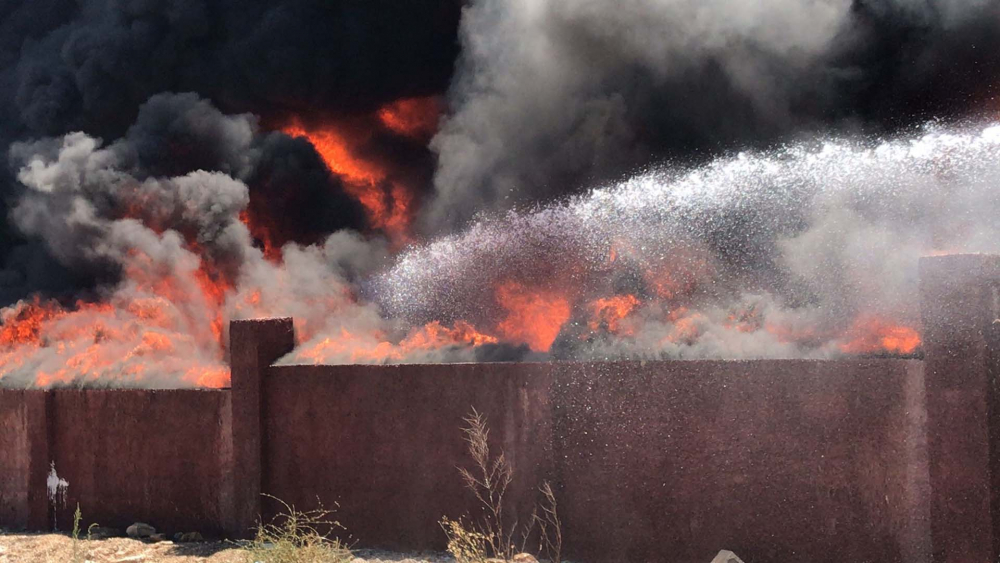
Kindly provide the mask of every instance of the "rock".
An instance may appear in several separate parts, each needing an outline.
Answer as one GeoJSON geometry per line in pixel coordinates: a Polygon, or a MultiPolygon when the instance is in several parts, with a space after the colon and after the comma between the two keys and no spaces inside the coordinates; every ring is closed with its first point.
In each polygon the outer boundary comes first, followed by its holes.
{"type": "Polygon", "coordinates": [[[532,555],[528,553],[520,553],[515,555],[512,559],[512,563],[538,563],[538,560],[532,555]]]}
{"type": "Polygon", "coordinates": [[[139,522],[136,522],[128,527],[126,530],[127,537],[139,539],[146,538],[156,534],[156,529],[151,525],[139,522]]]}
{"type": "Polygon", "coordinates": [[[116,537],[121,537],[122,533],[120,529],[100,526],[96,526],[87,530],[87,534],[90,539],[98,540],[116,537]]]}
{"type": "Polygon", "coordinates": [[[154,533],[156,534],[151,534],[148,538],[149,541],[154,543],[159,542],[166,541],[167,537],[165,533],[154,533]]]}
{"type": "Polygon", "coordinates": [[[205,540],[199,532],[192,532],[182,533],[178,532],[173,538],[175,542],[181,543],[200,542],[205,540]]]}
{"type": "Polygon", "coordinates": [[[711,563],[744,563],[736,554],[730,551],[726,550],[721,550],[714,558],[711,563]]]}

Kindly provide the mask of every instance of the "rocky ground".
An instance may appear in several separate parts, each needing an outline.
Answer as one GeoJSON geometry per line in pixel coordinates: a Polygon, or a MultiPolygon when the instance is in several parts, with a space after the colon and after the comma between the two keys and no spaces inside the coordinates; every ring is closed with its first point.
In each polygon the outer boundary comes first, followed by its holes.
{"type": "MultiPolygon", "coordinates": [[[[63,534],[12,534],[0,533],[0,563],[27,563],[46,562],[69,563],[75,561],[94,563],[190,563],[199,562],[222,563],[247,563],[246,554],[232,543],[220,542],[193,542],[177,543],[170,541],[150,542],[127,538],[112,538],[96,540],[75,540],[63,534]]],[[[454,559],[442,554],[403,554],[357,550],[355,563],[454,563],[454,559]]]]}

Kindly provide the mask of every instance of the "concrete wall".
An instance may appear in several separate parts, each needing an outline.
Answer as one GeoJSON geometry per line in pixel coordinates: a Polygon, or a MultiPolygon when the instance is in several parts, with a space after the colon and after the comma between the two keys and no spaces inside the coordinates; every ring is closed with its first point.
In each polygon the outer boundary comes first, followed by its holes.
{"type": "Polygon", "coordinates": [[[996,320],[1000,314],[1000,256],[956,255],[922,260],[920,269],[925,365],[927,386],[928,436],[931,482],[936,494],[931,498],[932,538],[936,561],[963,563],[967,561],[998,561],[1000,557],[1000,458],[1000,433],[997,428],[996,370],[998,345],[996,320]]]}
{"type": "Polygon", "coordinates": [[[911,360],[798,361],[517,364],[474,364],[451,366],[296,366],[271,368],[264,382],[266,492],[307,507],[318,497],[328,506],[339,500],[339,518],[362,546],[444,549],[439,519],[477,513],[475,500],[462,489],[456,467],[471,464],[461,436],[462,418],[473,407],[488,415],[495,445],[509,453],[518,478],[512,488],[510,514],[525,520],[538,496],[533,488],[546,478],[555,485],[559,497],[568,555],[583,561],[708,561],[722,547],[736,550],[749,561],[785,561],[801,557],[817,561],[927,561],[929,556],[928,485],[922,397],[922,363],[911,360]]]}
{"type": "Polygon", "coordinates": [[[918,361],[816,361],[688,362],[559,366],[554,393],[557,478],[563,498],[568,541],[576,554],[599,553],[606,559],[707,561],[722,547],[736,551],[748,561],[927,561],[926,452],[923,441],[922,366],[918,361]]]}
{"type": "Polygon", "coordinates": [[[271,515],[276,508],[259,493],[273,494],[302,508],[340,503],[338,517],[358,545],[413,549],[444,547],[438,519],[475,512],[475,500],[462,488],[456,467],[469,465],[460,429],[472,406],[488,416],[494,448],[504,448],[516,470],[509,513],[524,513],[537,498],[534,486],[545,478],[556,486],[568,554],[581,561],[707,561],[720,548],[734,549],[748,561],[996,561],[1000,542],[1000,419],[993,382],[1000,373],[999,264],[996,258],[967,256],[925,260],[921,265],[925,360],[752,361],[425,365],[421,366],[271,366],[295,343],[291,320],[243,321],[231,325],[233,389],[216,391],[59,390],[50,392],[0,390],[0,527],[67,528],[74,503],[80,501],[86,520],[119,527],[143,519],[165,530],[247,536],[257,514],[271,515]],[[65,505],[53,506],[45,495],[45,480],[51,462],[68,485],[65,505]]]}
{"type": "Polygon", "coordinates": [[[338,519],[361,545],[411,549],[444,549],[446,539],[438,523],[445,514],[454,518],[477,507],[475,500],[462,486],[457,466],[471,467],[461,429],[467,425],[462,421],[474,406],[488,418],[493,448],[504,450],[517,470],[509,492],[510,510],[527,518],[540,480],[551,477],[551,409],[549,403],[551,366],[543,364],[468,364],[445,366],[285,366],[271,368],[265,382],[265,491],[300,507],[313,505],[318,496],[327,507],[339,501],[338,519]]]}
{"type": "Polygon", "coordinates": [[[45,482],[48,465],[46,410],[46,393],[34,390],[0,390],[0,526],[21,528],[44,529],[52,523],[47,508],[45,482]]]}
{"type": "Polygon", "coordinates": [[[0,472],[0,527],[71,530],[73,513],[78,502],[87,522],[122,528],[136,521],[155,522],[158,527],[169,532],[196,530],[209,534],[222,534],[231,518],[232,494],[231,472],[232,458],[228,392],[184,390],[94,390],[65,389],[48,392],[0,390],[0,472]],[[45,482],[52,468],[68,485],[51,499],[45,482]]]}

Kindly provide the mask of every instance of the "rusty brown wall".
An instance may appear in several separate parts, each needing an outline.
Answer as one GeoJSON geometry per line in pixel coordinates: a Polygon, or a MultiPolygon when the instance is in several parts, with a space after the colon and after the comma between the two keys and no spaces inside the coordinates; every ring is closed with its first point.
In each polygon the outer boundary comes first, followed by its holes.
{"type": "Polygon", "coordinates": [[[598,554],[598,560],[654,561],[709,561],[720,548],[735,550],[745,561],[927,561],[929,556],[927,506],[928,489],[924,438],[922,365],[919,361],[845,360],[824,362],[796,361],[625,363],[555,366],[554,421],[556,476],[562,494],[567,542],[575,554],[598,554]]]}
{"type": "Polygon", "coordinates": [[[721,548],[735,549],[748,561],[925,561],[929,560],[922,362],[902,360],[840,361],[667,362],[584,364],[476,364],[445,366],[296,366],[271,368],[264,382],[264,491],[304,507],[318,497],[327,505],[340,502],[339,518],[360,546],[442,549],[444,537],[437,524],[441,517],[474,513],[475,501],[461,487],[456,468],[470,464],[461,436],[462,418],[473,406],[488,415],[495,444],[507,450],[519,476],[510,498],[524,507],[537,498],[530,484],[552,479],[559,493],[568,553],[583,561],[707,561],[721,548]]]}
{"type": "Polygon", "coordinates": [[[35,390],[10,390],[0,389],[0,527],[11,529],[43,529],[49,522],[45,499],[45,477],[48,467],[46,411],[46,393],[35,390]]]}
{"type": "Polygon", "coordinates": [[[148,522],[167,532],[198,530],[206,534],[220,533],[231,503],[227,480],[230,470],[231,446],[228,415],[229,393],[218,391],[176,390],[57,390],[52,393],[53,406],[48,423],[54,427],[51,453],[58,475],[69,482],[65,506],[59,506],[56,515],[60,528],[68,530],[76,503],[80,504],[87,522],[97,522],[105,526],[124,527],[136,521],[148,522]]]}
{"type": "Polygon", "coordinates": [[[465,364],[461,365],[369,366],[296,366],[272,368],[265,380],[264,491],[302,508],[314,505],[318,496],[327,507],[339,501],[338,517],[359,545],[410,549],[443,548],[443,534],[438,524],[442,516],[458,517],[476,502],[461,486],[457,467],[469,465],[462,434],[463,420],[473,406],[487,417],[494,447],[504,449],[517,471],[511,489],[511,500],[523,506],[539,480],[549,474],[551,452],[549,395],[552,370],[549,364],[465,364]]]}
{"type": "Polygon", "coordinates": [[[62,389],[51,392],[0,390],[0,471],[4,472],[0,480],[0,527],[43,529],[71,529],[73,511],[79,502],[86,523],[123,528],[135,521],[146,521],[167,532],[197,530],[207,534],[222,534],[232,503],[229,391],[162,390],[94,390],[62,389]],[[47,496],[45,479],[52,463],[58,476],[69,483],[64,494],[53,503],[47,496]]]}

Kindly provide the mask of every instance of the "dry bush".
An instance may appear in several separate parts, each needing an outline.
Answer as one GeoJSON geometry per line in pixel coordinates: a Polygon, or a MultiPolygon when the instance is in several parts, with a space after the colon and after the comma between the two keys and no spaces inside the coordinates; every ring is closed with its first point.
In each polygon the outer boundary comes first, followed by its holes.
{"type": "Polygon", "coordinates": [[[279,499],[266,495],[282,504],[285,511],[277,516],[269,523],[259,523],[254,539],[245,547],[247,563],[346,563],[354,559],[350,549],[338,539],[320,530],[343,528],[337,521],[329,519],[334,512],[321,507],[308,511],[301,511],[279,499]]]}
{"type": "Polygon", "coordinates": [[[448,538],[448,550],[459,563],[479,563],[491,558],[511,561],[516,553],[523,552],[536,527],[538,528],[539,554],[544,552],[553,563],[559,563],[561,558],[562,534],[554,491],[548,482],[543,482],[540,490],[545,500],[541,506],[536,506],[527,522],[520,527],[516,518],[508,523],[506,519],[504,499],[513,476],[513,470],[502,451],[492,456],[489,445],[489,429],[485,417],[474,408],[464,420],[468,426],[462,429],[474,467],[471,471],[465,468],[459,468],[464,486],[472,492],[480,503],[483,516],[467,525],[462,519],[456,520],[443,519],[441,525],[448,538]],[[514,543],[515,534],[521,537],[520,549],[514,543]]]}
{"type": "Polygon", "coordinates": [[[545,480],[539,489],[545,499],[542,505],[540,515],[537,506],[532,515],[532,520],[539,529],[539,553],[544,552],[552,563],[561,563],[562,531],[561,522],[558,515],[557,504],[555,494],[549,482],[545,480]]]}
{"type": "Polygon", "coordinates": [[[446,517],[440,523],[448,538],[447,551],[455,558],[458,563],[482,563],[488,558],[487,548],[489,542],[484,534],[474,531],[461,520],[451,520],[446,517]]]}

